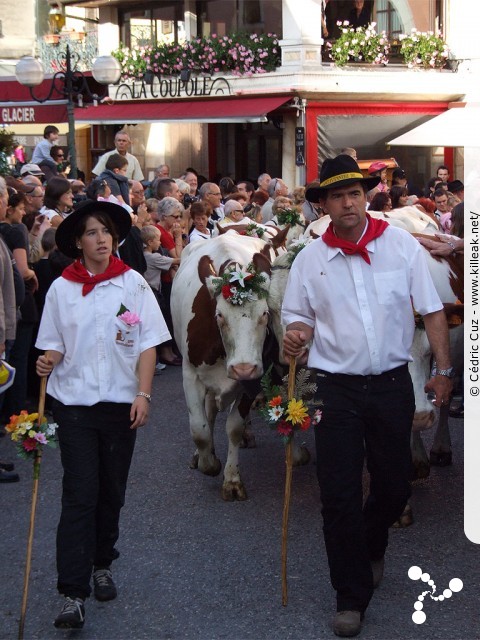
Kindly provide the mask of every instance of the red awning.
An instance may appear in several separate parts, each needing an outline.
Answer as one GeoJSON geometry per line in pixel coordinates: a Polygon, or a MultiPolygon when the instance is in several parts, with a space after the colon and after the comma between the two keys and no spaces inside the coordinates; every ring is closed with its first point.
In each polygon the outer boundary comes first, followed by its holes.
{"type": "Polygon", "coordinates": [[[81,109],[75,109],[75,117],[77,121],[92,124],[134,124],[142,122],[155,122],[190,121],[210,123],[215,122],[227,123],[232,122],[257,122],[266,121],[267,114],[288,102],[292,97],[271,97],[245,98],[232,97],[223,99],[163,101],[150,101],[136,102],[128,101],[111,104],[103,104],[96,107],[91,106],[81,109]]]}
{"type": "Polygon", "coordinates": [[[16,126],[26,124],[55,124],[67,122],[67,110],[66,101],[50,101],[44,104],[40,104],[32,101],[20,102],[0,102],[0,125],[13,128],[16,126]]]}

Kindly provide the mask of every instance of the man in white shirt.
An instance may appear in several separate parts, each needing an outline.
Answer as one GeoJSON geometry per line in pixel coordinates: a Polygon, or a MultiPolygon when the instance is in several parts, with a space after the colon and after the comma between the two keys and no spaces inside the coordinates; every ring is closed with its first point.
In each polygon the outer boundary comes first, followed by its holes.
{"type": "Polygon", "coordinates": [[[115,146],[114,150],[107,152],[101,156],[92,171],[94,175],[99,176],[105,169],[106,162],[111,155],[117,153],[126,157],[128,164],[126,175],[128,179],[142,181],[144,176],[139,163],[136,157],[127,151],[131,143],[129,136],[125,131],[118,131],[115,136],[114,142],[115,146]]]}
{"type": "Polygon", "coordinates": [[[367,606],[383,575],[384,556],[388,541],[388,529],[403,511],[410,494],[409,482],[411,461],[409,442],[415,405],[412,382],[407,367],[414,331],[414,309],[422,315],[429,340],[437,362],[437,374],[426,386],[435,393],[435,406],[448,402],[452,387],[447,324],[442,304],[433,285],[421,248],[411,234],[372,218],[366,212],[366,192],[376,186],[379,177],[364,178],[355,160],[346,154],[323,162],[319,185],[307,190],[306,199],[319,203],[332,221],[325,234],[303,249],[293,263],[282,307],[282,321],[287,327],[284,343],[285,356],[304,356],[309,342],[308,366],[317,371],[317,396],[322,402],[322,419],[316,427],[317,471],[321,492],[324,535],[332,584],[337,593],[337,613],[333,623],[334,634],[344,637],[358,635],[367,606]],[[362,511],[362,474],[365,455],[370,476],[370,494],[362,511]]]}

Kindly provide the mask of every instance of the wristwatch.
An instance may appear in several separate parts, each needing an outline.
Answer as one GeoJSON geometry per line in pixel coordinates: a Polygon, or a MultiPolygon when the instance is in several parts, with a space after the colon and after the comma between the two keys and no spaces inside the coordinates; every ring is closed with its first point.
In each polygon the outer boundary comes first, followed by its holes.
{"type": "Polygon", "coordinates": [[[448,369],[437,369],[436,371],[436,375],[439,375],[444,376],[449,378],[453,378],[455,374],[454,369],[453,367],[449,367],[448,369]]]}

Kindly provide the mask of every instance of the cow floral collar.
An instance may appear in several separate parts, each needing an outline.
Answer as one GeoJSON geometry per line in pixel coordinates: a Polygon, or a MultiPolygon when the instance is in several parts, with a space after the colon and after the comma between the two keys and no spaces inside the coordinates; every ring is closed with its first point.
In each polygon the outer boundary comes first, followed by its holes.
{"type": "Polygon", "coordinates": [[[264,286],[266,283],[266,279],[264,275],[256,271],[253,263],[249,263],[245,268],[235,265],[226,268],[222,276],[213,279],[216,295],[222,294],[223,298],[228,302],[234,305],[242,305],[247,302],[258,300],[260,298],[266,298],[268,293],[264,286]]]}

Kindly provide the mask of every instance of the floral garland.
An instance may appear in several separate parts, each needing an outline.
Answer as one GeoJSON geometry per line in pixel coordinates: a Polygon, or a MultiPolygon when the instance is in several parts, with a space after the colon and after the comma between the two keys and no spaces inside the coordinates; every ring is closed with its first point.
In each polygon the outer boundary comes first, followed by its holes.
{"type": "Polygon", "coordinates": [[[266,278],[263,274],[256,271],[253,263],[249,263],[245,269],[239,266],[236,269],[234,265],[226,268],[222,276],[213,278],[213,283],[215,287],[215,295],[221,294],[226,301],[234,305],[240,305],[263,298],[267,297],[268,293],[265,288],[266,278]]]}
{"type": "Polygon", "coordinates": [[[293,209],[286,209],[284,210],[280,210],[276,215],[277,220],[279,225],[285,225],[290,224],[292,228],[296,225],[301,225],[302,221],[299,212],[293,209]]]}
{"type": "Polygon", "coordinates": [[[299,242],[299,243],[291,245],[289,248],[288,253],[288,260],[287,258],[288,265],[291,269],[291,267],[294,261],[300,252],[301,251],[307,246],[307,242],[299,242]]]}
{"type": "MultiPolygon", "coordinates": [[[[288,376],[284,377],[282,386],[271,384],[271,366],[262,378],[261,385],[266,398],[266,405],[259,411],[271,428],[275,430],[283,437],[285,444],[292,438],[295,431],[306,431],[312,424],[318,424],[322,417],[322,411],[318,408],[314,413],[312,419],[309,415],[307,406],[301,396],[314,394],[317,388],[317,384],[308,382],[310,375],[310,371],[303,369],[299,370],[296,377],[294,396],[299,396],[300,400],[295,398],[288,400],[288,376]]],[[[324,405],[320,400],[319,404],[324,405]]]]}
{"type": "Polygon", "coordinates": [[[18,415],[11,416],[10,423],[4,428],[10,435],[12,441],[16,443],[17,452],[18,456],[24,459],[35,458],[36,452],[40,450],[44,444],[56,448],[56,439],[55,435],[58,424],[54,423],[48,423],[45,417],[39,426],[38,421],[38,413],[29,414],[25,409],[18,415]]]}
{"type": "Polygon", "coordinates": [[[244,235],[261,239],[263,238],[266,232],[263,228],[254,223],[249,223],[244,233],[244,235]]]}

